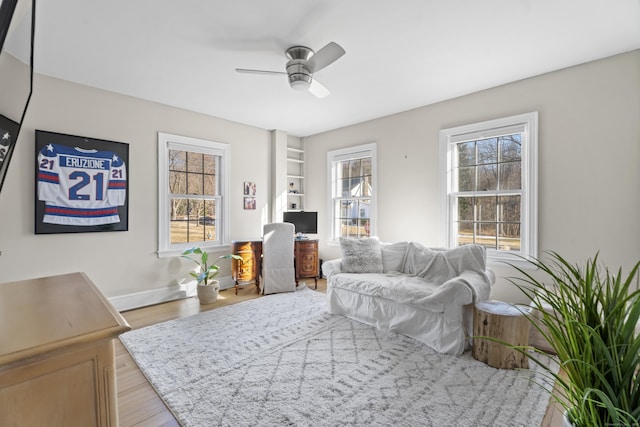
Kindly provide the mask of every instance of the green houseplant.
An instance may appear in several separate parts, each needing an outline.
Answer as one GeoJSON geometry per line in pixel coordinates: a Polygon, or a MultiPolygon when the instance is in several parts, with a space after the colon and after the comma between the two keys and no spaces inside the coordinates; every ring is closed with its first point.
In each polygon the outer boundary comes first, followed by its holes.
{"type": "MultiPolygon", "coordinates": [[[[624,278],[620,268],[615,273],[598,264],[598,254],[583,265],[571,263],[555,252],[549,252],[550,261],[528,260],[531,264],[542,272],[548,281],[537,279],[531,271],[511,265],[524,276],[510,279],[532,302],[536,314],[524,312],[531,323],[547,341],[556,354],[560,372],[544,363],[537,353],[524,348],[518,349],[532,360],[542,366],[547,376],[555,382],[555,399],[565,411],[565,424],[581,427],[602,426],[640,426],[640,297],[640,289],[634,288],[640,262],[624,278]]],[[[548,388],[552,381],[542,385],[548,388]]]]}
{"type": "MultiPolygon", "coordinates": [[[[197,247],[193,247],[182,252],[181,257],[194,262],[199,268],[195,271],[191,271],[190,275],[196,279],[197,283],[197,294],[201,304],[211,304],[217,300],[220,287],[218,280],[215,279],[219,272],[219,266],[214,263],[209,263],[209,256],[207,252],[197,247]]],[[[232,254],[228,254],[218,257],[218,260],[223,259],[228,259],[233,258],[237,260],[243,260],[240,256],[232,254]]]]}

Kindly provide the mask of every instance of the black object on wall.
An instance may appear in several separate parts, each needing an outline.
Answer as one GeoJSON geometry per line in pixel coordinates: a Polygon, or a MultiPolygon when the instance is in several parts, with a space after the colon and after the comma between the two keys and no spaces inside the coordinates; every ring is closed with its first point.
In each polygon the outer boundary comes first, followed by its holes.
{"type": "Polygon", "coordinates": [[[35,0],[3,0],[0,6],[0,169],[0,191],[2,188],[11,158],[13,154],[32,94],[33,84],[33,65],[35,17],[35,0]]]}

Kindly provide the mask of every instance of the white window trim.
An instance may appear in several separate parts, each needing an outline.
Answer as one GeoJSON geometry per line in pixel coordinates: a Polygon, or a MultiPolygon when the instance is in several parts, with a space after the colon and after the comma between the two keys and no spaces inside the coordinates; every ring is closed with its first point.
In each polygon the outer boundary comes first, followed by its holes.
{"type": "Polygon", "coordinates": [[[456,160],[452,158],[453,147],[456,143],[486,137],[495,136],[499,133],[515,131],[523,128],[523,141],[521,166],[522,170],[521,242],[521,251],[516,253],[494,250],[487,250],[487,258],[490,263],[502,263],[506,262],[520,264],[522,257],[538,257],[538,215],[537,211],[538,199],[538,112],[532,112],[523,114],[441,130],[439,134],[442,223],[441,245],[449,248],[454,247],[456,243],[452,222],[452,213],[453,198],[451,194],[454,187],[454,178],[453,169],[456,160]]]}
{"type": "Polygon", "coordinates": [[[329,151],[327,154],[327,227],[328,232],[327,239],[328,245],[332,246],[339,245],[339,240],[333,239],[335,222],[333,215],[334,211],[333,206],[333,192],[334,162],[362,158],[367,157],[371,157],[372,186],[374,190],[371,198],[370,227],[369,232],[370,236],[377,236],[377,194],[378,190],[377,179],[377,146],[375,142],[366,144],[329,151]]]}
{"type": "Polygon", "coordinates": [[[193,247],[194,243],[171,244],[169,228],[169,195],[167,190],[169,186],[168,161],[169,147],[178,147],[183,146],[185,150],[221,156],[219,173],[221,195],[222,199],[220,208],[222,214],[218,221],[218,232],[221,233],[219,241],[211,242],[201,242],[197,245],[202,248],[217,249],[225,249],[229,247],[229,204],[227,200],[230,193],[230,145],[223,143],[159,132],[158,137],[158,248],[158,258],[170,257],[179,255],[186,249],[193,247]]]}

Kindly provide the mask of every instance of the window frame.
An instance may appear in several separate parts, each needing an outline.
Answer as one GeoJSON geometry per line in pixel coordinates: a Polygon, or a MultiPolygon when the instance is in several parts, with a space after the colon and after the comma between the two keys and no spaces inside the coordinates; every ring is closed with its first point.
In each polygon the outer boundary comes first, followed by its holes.
{"type": "MultiPolygon", "coordinates": [[[[448,248],[457,247],[455,220],[457,220],[456,202],[457,198],[455,171],[458,159],[455,155],[455,146],[460,143],[494,137],[511,133],[522,133],[521,162],[521,180],[520,235],[520,251],[504,251],[487,248],[487,258],[489,262],[498,262],[521,263],[522,258],[538,257],[538,115],[537,111],[512,116],[444,129],[439,132],[442,221],[442,245],[448,248]]],[[[495,190],[494,194],[499,195],[499,190],[495,190]]]]}
{"type": "Polygon", "coordinates": [[[158,257],[162,258],[179,255],[186,249],[196,246],[205,249],[223,249],[229,246],[229,204],[227,200],[230,190],[230,145],[225,143],[159,132],[158,134],[158,257]],[[220,201],[216,207],[216,234],[217,240],[203,241],[172,244],[170,232],[169,204],[171,197],[169,190],[169,149],[177,149],[216,156],[220,157],[218,164],[219,169],[216,173],[220,194],[214,197],[220,201]]]}
{"type": "Polygon", "coordinates": [[[333,150],[327,152],[327,203],[328,233],[327,240],[329,245],[339,245],[339,238],[334,238],[336,231],[335,229],[336,223],[334,204],[336,198],[342,198],[335,195],[334,177],[336,176],[336,166],[337,162],[367,158],[371,158],[371,179],[372,193],[370,198],[369,232],[369,236],[377,236],[377,147],[376,143],[369,143],[356,146],[333,150]]]}

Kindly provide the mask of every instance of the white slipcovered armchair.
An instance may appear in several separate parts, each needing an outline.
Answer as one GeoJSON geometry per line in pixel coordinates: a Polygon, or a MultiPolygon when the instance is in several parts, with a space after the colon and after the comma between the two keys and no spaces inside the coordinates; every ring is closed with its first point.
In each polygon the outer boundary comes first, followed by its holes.
{"type": "Polygon", "coordinates": [[[294,225],[290,223],[272,223],[263,226],[263,251],[261,290],[263,294],[268,294],[282,292],[294,292],[296,287],[295,279],[294,256],[294,225]]]}

